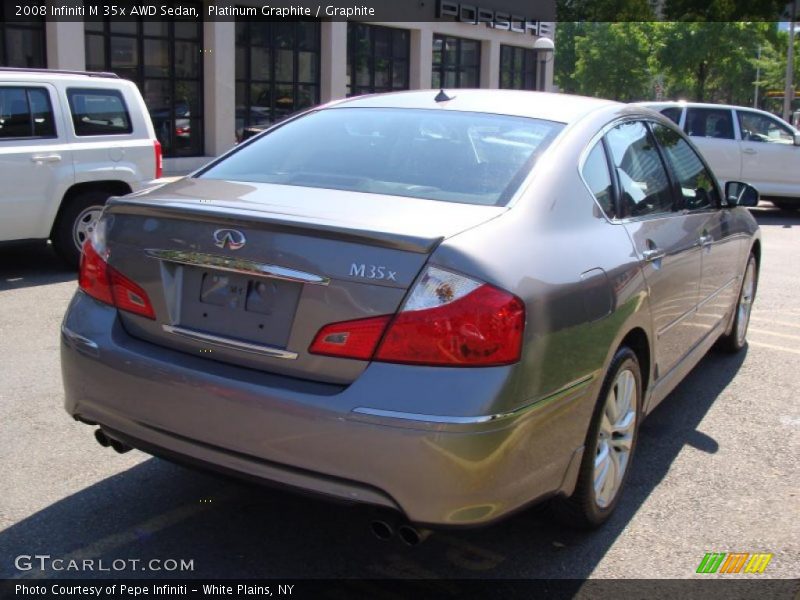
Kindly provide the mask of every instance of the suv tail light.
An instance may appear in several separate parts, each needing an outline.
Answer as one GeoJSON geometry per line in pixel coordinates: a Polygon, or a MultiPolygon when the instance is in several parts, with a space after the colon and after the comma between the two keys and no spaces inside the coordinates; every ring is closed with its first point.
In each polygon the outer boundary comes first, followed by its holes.
{"type": "Polygon", "coordinates": [[[309,349],[311,353],[376,361],[437,366],[493,366],[515,363],[520,357],[525,318],[524,304],[516,296],[490,285],[434,267],[428,267],[413,289],[403,308],[394,316],[383,316],[331,324],[324,327],[319,331],[309,349]]]}
{"type": "Polygon", "coordinates": [[[84,244],[80,263],[79,286],[83,291],[97,300],[123,310],[155,320],[155,314],[149,298],[142,288],[113,268],[108,265],[104,257],[94,247],[90,238],[84,244]]]}
{"type": "Polygon", "coordinates": [[[163,156],[161,143],[156,139],[154,142],[155,168],[155,179],[161,178],[163,174],[163,156]]]}

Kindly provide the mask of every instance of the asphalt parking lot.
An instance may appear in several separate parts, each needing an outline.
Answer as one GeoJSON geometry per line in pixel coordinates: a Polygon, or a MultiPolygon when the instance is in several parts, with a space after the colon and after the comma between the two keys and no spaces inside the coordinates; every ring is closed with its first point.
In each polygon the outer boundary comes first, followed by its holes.
{"type": "Polygon", "coordinates": [[[94,575],[15,569],[15,556],[41,554],[68,559],[193,559],[194,571],[181,573],[114,572],[118,576],[260,577],[567,578],[691,578],[705,552],[769,552],[775,555],[762,577],[789,578],[800,576],[800,370],[800,267],[800,212],[781,212],[766,205],[754,210],[764,233],[762,272],[746,351],[734,357],[712,352],[644,424],[628,488],[613,519],[601,530],[587,534],[557,527],[544,511],[532,509],[487,529],[439,532],[417,548],[406,548],[398,541],[382,542],[371,537],[366,512],[189,470],[135,451],[121,456],[96,444],[90,427],[72,421],[63,410],[58,350],[60,320],[76,286],[74,273],[67,272],[45,244],[0,248],[0,464],[3,470],[0,500],[0,578],[94,575]]]}

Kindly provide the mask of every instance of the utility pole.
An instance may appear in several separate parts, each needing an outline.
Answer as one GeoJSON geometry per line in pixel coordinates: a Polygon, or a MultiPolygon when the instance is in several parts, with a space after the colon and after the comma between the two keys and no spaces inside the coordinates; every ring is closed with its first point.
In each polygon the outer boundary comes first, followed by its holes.
{"type": "Polygon", "coordinates": [[[783,119],[790,123],[791,113],[791,104],[794,96],[793,75],[795,22],[796,16],[797,0],[792,0],[791,9],[791,18],[789,30],[785,84],[783,107],[783,119]]]}
{"type": "Polygon", "coordinates": [[[753,108],[757,109],[758,107],[759,96],[760,76],[760,63],[762,50],[762,46],[760,44],[758,47],[757,64],[757,68],[755,82],[754,84],[755,88],[754,97],[753,108]]]}

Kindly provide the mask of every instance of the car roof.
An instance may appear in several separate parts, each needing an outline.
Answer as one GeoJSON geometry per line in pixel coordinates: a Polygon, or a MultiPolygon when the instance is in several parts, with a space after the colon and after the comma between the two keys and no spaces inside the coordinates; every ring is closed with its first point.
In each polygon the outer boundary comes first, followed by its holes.
{"type": "Polygon", "coordinates": [[[331,108],[355,107],[372,108],[393,108],[442,109],[469,112],[478,112],[535,118],[565,123],[577,121],[586,115],[596,110],[623,105],[613,101],[558,93],[489,89],[448,89],[443,91],[452,99],[440,102],[435,101],[441,90],[431,89],[358,96],[331,104],[331,108]]]}
{"type": "Polygon", "coordinates": [[[80,79],[84,78],[111,79],[121,80],[117,74],[106,72],[80,71],[45,69],[5,67],[0,67],[0,79],[8,78],[13,79],[36,79],[40,80],[44,78],[59,80],[66,79],[80,79]]]}
{"type": "Polygon", "coordinates": [[[761,110],[746,106],[715,103],[708,103],[684,101],[646,101],[644,102],[637,102],[633,104],[650,108],[661,108],[674,107],[681,108],[685,107],[717,109],[736,109],[760,112],[766,112],[761,110]]]}

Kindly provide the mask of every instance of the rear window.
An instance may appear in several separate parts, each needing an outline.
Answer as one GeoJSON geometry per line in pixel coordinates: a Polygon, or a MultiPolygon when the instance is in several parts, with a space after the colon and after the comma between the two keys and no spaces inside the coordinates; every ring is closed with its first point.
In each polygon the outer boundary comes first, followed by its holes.
{"type": "Polygon", "coordinates": [[[682,108],[678,107],[669,107],[661,110],[661,114],[662,114],[672,120],[674,123],[679,124],[682,111],[682,108]]]}
{"type": "Polygon", "coordinates": [[[121,93],[116,90],[84,89],[68,89],[67,93],[74,126],[75,134],[79,136],[90,136],[124,134],[130,134],[132,130],[129,114],[121,93]]]}
{"type": "Polygon", "coordinates": [[[417,109],[340,108],[319,111],[290,122],[247,145],[203,173],[202,178],[316,187],[486,205],[502,205],[514,194],[536,160],[563,127],[561,123],[534,119],[487,114],[417,109]]]}

